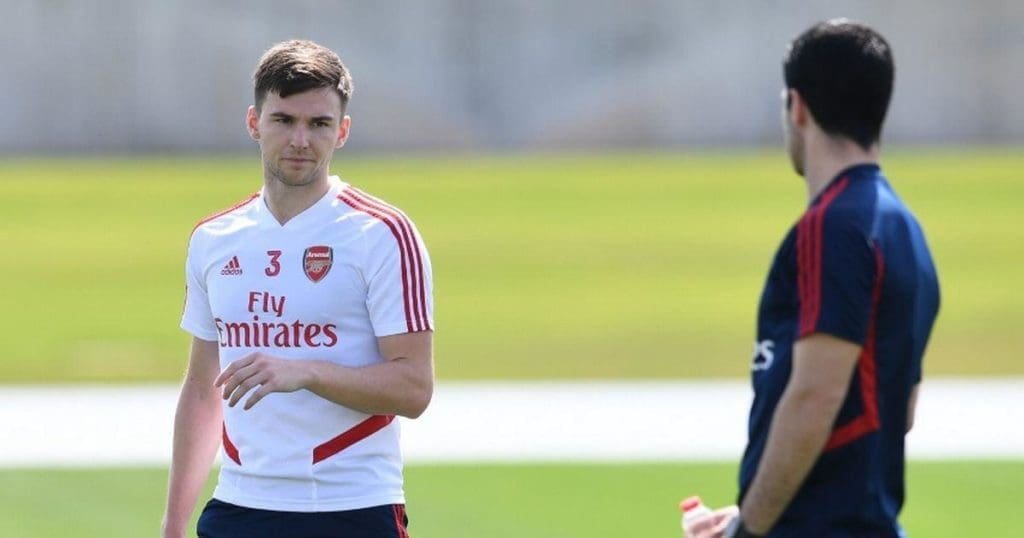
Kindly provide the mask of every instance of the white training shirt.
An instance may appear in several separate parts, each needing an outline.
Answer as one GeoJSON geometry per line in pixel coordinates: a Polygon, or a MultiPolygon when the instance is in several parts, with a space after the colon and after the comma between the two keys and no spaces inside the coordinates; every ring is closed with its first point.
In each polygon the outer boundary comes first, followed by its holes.
{"type": "MultiPolygon", "coordinates": [[[[200,339],[220,342],[220,369],[256,350],[285,359],[318,359],[354,368],[383,362],[377,347],[377,337],[433,329],[431,263],[415,226],[401,211],[332,177],[328,194],[282,226],[268,210],[261,192],[199,223],[190,238],[186,268],[186,301],[181,327],[200,339]]],[[[228,503],[259,509],[306,512],[346,510],[404,502],[398,423],[393,416],[368,415],[331,402],[303,389],[292,393],[271,393],[246,412],[242,407],[249,393],[233,409],[224,404],[223,463],[214,497],[228,503]]]]}

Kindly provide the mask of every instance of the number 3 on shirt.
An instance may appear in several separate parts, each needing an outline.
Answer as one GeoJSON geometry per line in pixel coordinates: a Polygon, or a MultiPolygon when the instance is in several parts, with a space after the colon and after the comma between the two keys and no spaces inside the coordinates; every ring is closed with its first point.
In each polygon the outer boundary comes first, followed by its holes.
{"type": "Polygon", "coordinates": [[[278,275],[280,272],[281,266],[279,261],[282,251],[278,250],[268,250],[267,253],[270,257],[269,266],[265,268],[265,275],[272,277],[278,275]]]}

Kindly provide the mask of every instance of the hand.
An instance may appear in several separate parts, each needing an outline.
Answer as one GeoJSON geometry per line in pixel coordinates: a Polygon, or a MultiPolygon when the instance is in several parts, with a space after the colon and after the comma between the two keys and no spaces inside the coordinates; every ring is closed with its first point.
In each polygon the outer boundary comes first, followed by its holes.
{"type": "Polygon", "coordinates": [[[309,383],[310,375],[305,367],[306,361],[280,359],[257,351],[231,363],[216,379],[215,386],[223,386],[223,399],[230,400],[228,404],[232,408],[253,388],[258,387],[245,402],[243,409],[247,410],[251,408],[266,395],[273,392],[292,392],[306,387],[309,383]]]}
{"type": "Polygon", "coordinates": [[[690,527],[690,533],[684,538],[721,538],[730,521],[739,515],[739,506],[733,505],[716,510],[709,516],[696,520],[690,527]]]}

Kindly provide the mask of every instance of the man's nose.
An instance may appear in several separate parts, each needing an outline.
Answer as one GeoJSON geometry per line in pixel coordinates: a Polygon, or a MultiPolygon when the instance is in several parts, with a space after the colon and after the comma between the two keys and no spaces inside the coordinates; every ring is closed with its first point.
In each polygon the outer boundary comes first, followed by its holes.
{"type": "Polygon", "coordinates": [[[307,130],[304,126],[298,126],[293,130],[290,143],[293,147],[300,148],[304,148],[308,147],[309,141],[309,134],[307,130]]]}

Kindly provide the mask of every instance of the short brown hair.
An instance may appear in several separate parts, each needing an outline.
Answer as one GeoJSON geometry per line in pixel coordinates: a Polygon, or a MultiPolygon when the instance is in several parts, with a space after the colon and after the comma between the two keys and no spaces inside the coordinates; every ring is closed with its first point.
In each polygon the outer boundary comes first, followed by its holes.
{"type": "Polygon", "coordinates": [[[268,92],[273,92],[284,97],[314,89],[329,87],[335,89],[340,98],[343,115],[353,91],[351,75],[337,54],[328,48],[308,40],[290,40],[274,45],[262,55],[254,75],[254,90],[255,108],[259,111],[268,92]]]}

